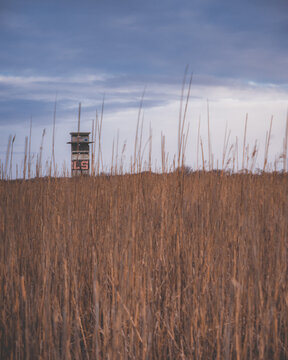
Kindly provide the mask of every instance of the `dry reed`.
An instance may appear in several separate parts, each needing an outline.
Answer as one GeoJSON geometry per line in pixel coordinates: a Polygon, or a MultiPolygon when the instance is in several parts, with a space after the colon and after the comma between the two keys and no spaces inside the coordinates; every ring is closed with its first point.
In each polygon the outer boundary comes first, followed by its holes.
{"type": "MultiPolygon", "coordinates": [[[[0,187],[0,359],[249,359],[288,359],[288,177],[286,172],[253,174],[258,149],[256,143],[251,153],[246,145],[247,115],[245,124],[242,163],[245,173],[228,175],[225,171],[231,161],[238,171],[238,141],[229,147],[230,134],[226,129],[221,171],[198,171],[199,145],[202,153],[202,169],[206,170],[199,118],[197,145],[197,171],[193,172],[184,167],[188,132],[185,122],[192,78],[191,76],[184,111],[183,106],[185,80],[182,88],[178,136],[178,154],[173,163],[179,166],[170,173],[165,146],[165,136],[161,134],[162,162],[162,174],[151,173],[152,132],[151,125],[148,142],[142,146],[143,120],[142,112],[143,94],[138,116],[131,173],[123,175],[124,144],[119,165],[118,155],[119,135],[117,135],[116,152],[112,150],[111,175],[99,175],[103,166],[101,140],[104,101],[102,107],[101,118],[92,123],[92,137],[95,142],[92,149],[92,176],[71,178],[41,177],[44,129],[36,165],[36,179],[26,180],[28,136],[25,140],[23,180],[6,181],[11,141],[9,137],[4,173],[0,187]],[[148,171],[141,173],[145,146],[149,144],[148,171]]],[[[209,119],[209,109],[207,103],[209,170],[213,168],[209,119]]],[[[267,163],[272,124],[272,119],[265,147],[264,170],[267,163]]],[[[283,145],[283,160],[287,161],[288,118],[283,145]]],[[[52,160],[54,165],[55,112],[54,114],[52,160]]],[[[31,127],[30,129],[28,164],[30,164],[31,127]]],[[[80,103],[78,129],[80,129],[80,103]]]]}
{"type": "Polygon", "coordinates": [[[261,175],[241,174],[229,176],[212,172],[198,172],[187,175],[176,172],[169,174],[158,175],[151,173],[133,175],[68,178],[61,179],[45,178],[26,181],[1,181],[0,186],[0,265],[1,290],[0,295],[0,358],[88,358],[133,359],[222,358],[256,359],[287,358],[288,339],[287,244],[288,194],[287,175],[265,173],[261,175]]]}

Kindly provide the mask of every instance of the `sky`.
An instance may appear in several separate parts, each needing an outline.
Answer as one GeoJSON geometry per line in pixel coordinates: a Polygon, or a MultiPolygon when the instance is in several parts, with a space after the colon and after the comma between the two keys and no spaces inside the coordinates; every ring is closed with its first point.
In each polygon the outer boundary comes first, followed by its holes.
{"type": "Polygon", "coordinates": [[[155,168],[161,168],[161,132],[165,138],[165,148],[171,163],[177,150],[177,135],[182,83],[186,67],[193,77],[187,113],[185,130],[189,130],[185,158],[186,164],[194,169],[203,161],[197,150],[199,125],[206,167],[208,152],[208,116],[210,124],[211,145],[215,167],[222,167],[224,139],[229,137],[228,148],[237,142],[239,155],[243,150],[245,120],[248,113],[247,134],[248,154],[252,152],[256,139],[259,149],[256,165],[262,169],[266,134],[273,116],[271,141],[269,151],[269,161],[274,164],[281,156],[288,104],[288,2],[284,0],[217,1],[209,0],[132,0],[86,0],[80,1],[0,0],[0,159],[4,165],[9,135],[15,136],[13,174],[17,162],[19,170],[23,165],[25,137],[29,135],[32,118],[32,134],[31,147],[35,162],[40,147],[43,128],[46,132],[44,140],[44,161],[51,159],[53,114],[56,100],[56,120],[55,153],[59,171],[65,163],[70,164],[69,132],[77,130],[78,105],[81,101],[81,130],[90,132],[93,120],[104,102],[102,142],[104,168],[110,168],[113,142],[119,137],[119,149],[126,143],[125,158],[128,167],[133,151],[140,102],[143,96],[143,141],[147,141],[150,125],[153,133],[152,157],[155,168]]]}

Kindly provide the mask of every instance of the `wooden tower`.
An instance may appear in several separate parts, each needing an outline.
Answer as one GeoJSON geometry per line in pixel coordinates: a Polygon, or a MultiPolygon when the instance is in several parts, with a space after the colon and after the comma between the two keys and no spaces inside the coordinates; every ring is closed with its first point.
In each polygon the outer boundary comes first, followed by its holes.
{"type": "Polygon", "coordinates": [[[90,143],[89,138],[90,132],[71,132],[71,141],[66,144],[71,144],[71,175],[74,176],[85,175],[89,175],[90,168],[89,145],[90,143]]]}

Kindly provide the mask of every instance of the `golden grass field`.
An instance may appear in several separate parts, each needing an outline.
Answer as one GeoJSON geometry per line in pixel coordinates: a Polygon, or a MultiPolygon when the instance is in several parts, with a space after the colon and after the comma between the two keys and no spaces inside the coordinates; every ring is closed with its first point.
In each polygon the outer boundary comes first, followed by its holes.
{"type": "MultiPolygon", "coordinates": [[[[199,121],[197,145],[197,172],[185,167],[185,153],[189,129],[185,125],[192,77],[191,78],[185,103],[184,92],[186,78],[184,77],[180,106],[178,130],[178,152],[170,166],[165,148],[165,136],[161,135],[161,173],[152,173],[152,128],[146,145],[143,140],[142,98],[139,109],[134,148],[129,171],[123,165],[125,145],[118,158],[118,137],[115,149],[113,144],[110,174],[100,174],[103,169],[101,132],[103,116],[103,103],[101,117],[92,122],[91,176],[69,177],[67,169],[58,177],[54,149],[56,102],[53,123],[52,156],[45,173],[42,168],[43,133],[34,175],[31,169],[31,143],[32,121],[30,125],[30,138],[26,137],[22,179],[12,180],[14,135],[9,137],[5,165],[1,162],[0,199],[0,359],[237,359],[288,359],[288,182],[287,163],[288,141],[288,116],[280,157],[274,161],[274,169],[283,162],[283,170],[273,171],[268,162],[268,154],[273,117],[266,138],[262,171],[256,170],[258,145],[249,148],[246,142],[247,120],[246,116],[242,152],[238,140],[230,146],[226,127],[221,170],[214,170],[208,112],[208,160],[205,161],[199,121]],[[148,160],[143,156],[148,144],[148,160]],[[199,153],[202,157],[198,165],[199,153]]],[[[78,133],[80,128],[81,103],[79,104],[78,133]]],[[[16,179],[19,174],[16,163],[16,179]]]]}
{"type": "Polygon", "coordinates": [[[43,178],[0,182],[0,359],[263,359],[288,359],[288,173],[236,174],[229,175],[221,172],[196,172],[189,174],[179,171],[168,174],[155,174],[148,172],[142,174],[69,178],[43,178]]]}

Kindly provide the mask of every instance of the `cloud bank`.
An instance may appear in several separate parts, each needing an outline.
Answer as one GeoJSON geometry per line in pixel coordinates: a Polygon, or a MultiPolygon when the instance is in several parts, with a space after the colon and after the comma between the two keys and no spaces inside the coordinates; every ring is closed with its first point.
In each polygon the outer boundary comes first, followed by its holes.
{"type": "MultiPolygon", "coordinates": [[[[242,136],[245,117],[249,113],[249,139],[258,138],[263,148],[270,119],[274,115],[271,158],[278,156],[287,109],[288,77],[287,69],[288,63],[288,7],[285,1],[246,1],[239,3],[223,0],[216,3],[212,0],[198,1],[183,1],[163,0],[142,2],[126,0],[122,2],[110,0],[103,2],[87,1],[80,7],[77,1],[62,2],[16,1],[1,1],[0,12],[0,95],[1,160],[5,155],[8,134],[17,134],[16,150],[21,154],[25,137],[29,132],[29,123],[32,115],[35,151],[37,151],[43,128],[47,128],[47,139],[50,135],[55,97],[57,100],[57,154],[60,162],[69,159],[69,152],[65,146],[66,137],[77,121],[78,102],[82,102],[83,112],[83,126],[91,127],[91,120],[105,97],[105,119],[107,123],[103,133],[108,162],[113,139],[120,128],[121,140],[133,143],[140,99],[145,88],[144,111],[145,121],[153,126],[155,137],[159,139],[162,131],[166,134],[167,148],[172,155],[177,147],[177,126],[182,79],[186,64],[190,64],[190,69],[194,74],[188,118],[191,123],[191,149],[195,146],[199,117],[203,131],[203,144],[206,138],[207,99],[210,104],[211,122],[214,138],[213,148],[216,155],[221,157],[223,137],[227,122],[231,132],[231,140],[242,136]]],[[[191,164],[195,164],[195,150],[187,157],[191,164]]],[[[160,141],[155,139],[155,154],[159,155],[160,141]]]]}

